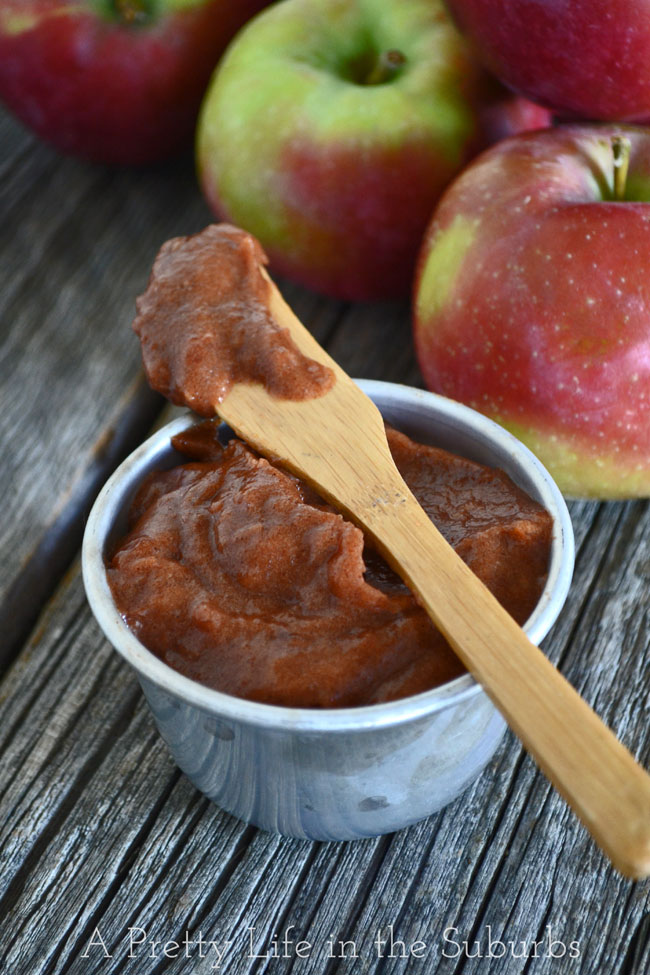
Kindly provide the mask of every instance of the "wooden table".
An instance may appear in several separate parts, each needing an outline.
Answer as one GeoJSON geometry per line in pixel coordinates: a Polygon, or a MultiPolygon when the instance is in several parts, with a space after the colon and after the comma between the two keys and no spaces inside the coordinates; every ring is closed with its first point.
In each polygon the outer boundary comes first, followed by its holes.
{"type": "MultiPolygon", "coordinates": [[[[621,973],[650,972],[650,883],[633,884],[616,875],[510,733],[481,777],[462,797],[436,816],[397,834],[355,843],[321,844],[279,838],[242,824],[203,799],[176,768],[154,728],[134,675],[102,637],[85,601],[77,560],[84,521],[93,497],[112,469],[147,433],[163,406],[141,378],[138,344],[130,331],[134,297],[143,289],[154,254],[166,237],[199,230],[210,218],[196,186],[190,157],[143,171],[117,171],[60,158],[6,116],[0,116],[0,263],[2,495],[0,597],[2,683],[0,687],[0,969],[12,975],[158,975],[164,973],[395,973],[621,973]],[[489,958],[489,937],[506,942],[506,957],[489,958]],[[345,960],[335,956],[340,938],[349,942],[345,960]],[[515,959],[538,941],[537,958],[515,959]],[[377,946],[377,934],[388,940],[391,927],[396,944],[377,946]]],[[[650,513],[645,501],[621,504],[573,503],[577,543],[576,577],[563,615],[544,644],[549,655],[646,765],[650,765],[649,649],[650,513]]],[[[406,304],[346,305],[286,285],[285,294],[303,319],[350,374],[418,384],[406,304]]]]}

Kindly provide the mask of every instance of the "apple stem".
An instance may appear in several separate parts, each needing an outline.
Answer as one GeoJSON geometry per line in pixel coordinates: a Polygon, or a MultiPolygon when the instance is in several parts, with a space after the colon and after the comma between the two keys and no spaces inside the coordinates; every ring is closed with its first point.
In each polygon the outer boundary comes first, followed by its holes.
{"type": "Polygon", "coordinates": [[[614,200],[621,201],[625,199],[626,185],[630,158],[631,144],[628,138],[621,136],[612,136],[613,167],[614,200]]]}
{"type": "Polygon", "coordinates": [[[120,21],[129,26],[141,23],[146,22],[150,19],[152,13],[150,0],[113,0],[112,6],[120,21]]]}
{"type": "Polygon", "coordinates": [[[365,80],[365,85],[375,85],[382,84],[390,80],[396,75],[406,62],[406,57],[402,52],[396,49],[391,49],[381,53],[376,59],[373,66],[365,80]]]}

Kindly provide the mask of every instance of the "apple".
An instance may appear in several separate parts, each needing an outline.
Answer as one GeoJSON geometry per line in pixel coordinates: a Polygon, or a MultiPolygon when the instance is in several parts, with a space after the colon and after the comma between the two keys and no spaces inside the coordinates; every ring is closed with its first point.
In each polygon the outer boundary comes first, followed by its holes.
{"type": "Polygon", "coordinates": [[[495,78],[486,76],[478,115],[482,148],[521,132],[537,130],[548,127],[553,123],[552,113],[546,108],[525,98],[515,95],[500,84],[495,78]]]}
{"type": "Polygon", "coordinates": [[[486,140],[481,111],[489,116],[486,129],[548,123],[549,113],[536,108],[524,122],[525,112],[509,115],[513,98],[496,89],[451,23],[439,0],[286,0],[255,17],[229,47],[216,72],[201,109],[197,137],[198,170],[203,191],[216,215],[249,231],[260,240],[275,270],[322,292],[345,299],[396,297],[409,293],[418,246],[435,203],[444,187],[486,140]]]}
{"type": "Polygon", "coordinates": [[[528,445],[554,475],[562,490],[571,496],[609,498],[650,495],[650,144],[650,130],[626,126],[573,125],[520,135],[496,145],[475,160],[448,189],[435,212],[420,254],[414,294],[414,337],[421,370],[429,388],[466,403],[498,421],[528,445]]]}
{"type": "Polygon", "coordinates": [[[458,26],[473,42],[485,65],[510,87],[531,99],[548,106],[558,114],[585,119],[640,122],[650,120],[650,0],[569,0],[558,4],[547,0],[447,0],[447,4],[458,26]]]}
{"type": "Polygon", "coordinates": [[[178,151],[191,140],[202,95],[221,52],[243,22],[266,4],[260,0],[76,0],[0,0],[0,99],[25,124],[64,153],[107,163],[126,164],[148,163],[178,151]]]}

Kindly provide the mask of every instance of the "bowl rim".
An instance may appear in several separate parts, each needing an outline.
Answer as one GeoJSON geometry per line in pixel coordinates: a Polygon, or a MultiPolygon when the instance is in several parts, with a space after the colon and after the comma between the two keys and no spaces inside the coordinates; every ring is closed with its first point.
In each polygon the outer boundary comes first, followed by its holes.
{"type": "MultiPolygon", "coordinates": [[[[417,695],[377,704],[333,709],[296,708],[267,704],[236,697],[203,685],[179,673],[146,648],[128,627],[115,606],[107,579],[103,556],[106,539],[122,503],[142,478],[142,469],[163,452],[172,436],[202,419],[189,411],[156,431],[123,461],[107,481],[98,495],[87,520],[82,545],[82,573],[88,602],[106,638],[135,669],[139,677],[185,703],[219,718],[262,727],[305,732],[338,732],[366,730],[397,725],[444,710],[467,701],[484,690],[469,673],[417,695]]],[[[572,579],[574,559],[574,537],[572,523],[564,498],[548,472],[534,454],[520,441],[498,424],[469,407],[435,393],[400,384],[383,381],[354,379],[370,398],[382,400],[397,391],[401,405],[433,408],[439,416],[470,429],[476,439],[502,449],[522,465],[534,481],[540,500],[553,517],[553,535],[548,580],[535,609],[523,628],[533,643],[538,644],[554,623],[565,601],[572,579]]]]}

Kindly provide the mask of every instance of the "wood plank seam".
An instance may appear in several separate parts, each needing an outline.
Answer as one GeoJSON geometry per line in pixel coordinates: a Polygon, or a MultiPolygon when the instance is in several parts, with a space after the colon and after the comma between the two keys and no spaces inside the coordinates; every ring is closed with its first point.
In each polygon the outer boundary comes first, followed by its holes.
{"type": "Polygon", "coordinates": [[[623,962],[620,975],[638,975],[649,970],[650,960],[650,911],[641,918],[637,925],[630,940],[623,962]]]}
{"type": "Polygon", "coordinates": [[[0,608],[0,630],[4,636],[0,659],[0,674],[15,659],[33,629],[44,606],[56,590],[79,551],[86,517],[92,503],[110,474],[147,434],[162,408],[162,399],[154,394],[140,376],[129,406],[116,421],[113,436],[94,457],[78,481],[64,507],[43,533],[31,557],[15,578],[0,608]]]}
{"type": "MultiPolygon", "coordinates": [[[[182,930],[192,934],[201,930],[201,926],[206,917],[215,906],[223,891],[230,881],[241,860],[258,830],[254,826],[246,825],[224,869],[220,874],[217,883],[208,900],[209,902],[192,918],[191,925],[187,919],[182,930]]],[[[147,975],[163,975],[169,967],[169,961],[163,958],[147,972],[147,975]]],[[[190,959],[190,972],[196,971],[196,963],[195,959],[190,959]]]]}
{"type": "MultiPolygon", "coordinates": [[[[552,898],[548,903],[546,909],[535,934],[534,941],[539,942],[543,941],[547,926],[551,915],[552,905],[552,898]]],[[[528,975],[535,960],[531,954],[526,960],[522,970],[521,975],[528,975]]]]}
{"type": "MultiPolygon", "coordinates": [[[[302,926],[302,930],[307,931],[314,922],[322,906],[326,896],[329,884],[327,881],[323,885],[317,897],[313,903],[312,909],[308,911],[302,926]]],[[[338,850],[336,858],[333,862],[332,873],[340,864],[341,856],[338,850]]],[[[288,970],[288,975],[291,975],[298,961],[298,958],[292,960],[288,970]]],[[[292,897],[292,906],[297,905],[297,896],[292,897]]],[[[319,844],[320,849],[324,848],[325,844],[319,844]]],[[[331,872],[327,879],[331,878],[331,872]]],[[[300,890],[296,893],[300,896],[300,890]]]]}
{"type": "MultiPolygon", "coordinates": [[[[380,837],[370,863],[364,875],[363,880],[345,919],[341,923],[334,939],[334,944],[351,937],[361,914],[368,892],[372,889],[375,880],[379,873],[387,855],[395,834],[389,834],[380,837]]],[[[335,958],[329,959],[323,970],[323,975],[335,975],[340,966],[339,961],[335,958]]]]}
{"type": "MultiPolygon", "coordinates": [[[[529,767],[533,771],[533,764],[522,747],[512,733],[506,732],[506,741],[518,749],[518,754],[514,762],[504,797],[500,805],[495,819],[491,826],[476,860],[473,865],[464,896],[459,908],[459,914],[466,905],[471,897],[475,883],[493,846],[496,837],[502,825],[514,794],[522,787],[519,778],[522,767],[529,767]]],[[[501,861],[492,873],[488,888],[483,899],[478,907],[477,914],[481,912],[500,876],[501,861]]],[[[507,746],[502,743],[500,747],[501,754],[507,746]]],[[[532,779],[528,789],[527,796],[532,789],[532,779]]]]}
{"type": "MultiPolygon", "coordinates": [[[[48,681],[56,669],[59,661],[70,649],[70,639],[58,642],[58,652],[52,654],[39,673],[39,682],[30,682],[26,688],[25,701],[19,709],[0,746],[3,752],[8,751],[12,746],[16,737],[21,731],[31,712],[48,681]]],[[[70,622],[71,640],[87,621],[87,608],[81,604],[71,618],[70,622]]],[[[12,780],[5,778],[0,796],[4,793],[12,780]]]]}
{"type": "MultiPolygon", "coordinates": [[[[395,932],[400,932],[402,923],[411,897],[418,889],[421,880],[428,865],[429,858],[435,846],[438,836],[439,829],[433,829],[425,845],[422,855],[405,892],[400,910],[397,914],[391,916],[390,921],[395,932]]],[[[382,975],[390,963],[389,957],[383,957],[378,960],[375,970],[375,975],[382,975]]]]}
{"type": "MultiPolygon", "coordinates": [[[[318,855],[319,844],[313,843],[303,864],[296,877],[291,879],[291,895],[282,906],[274,923],[274,930],[279,931],[285,930],[292,908],[306,878],[311,870],[318,855]]],[[[260,959],[254,963],[250,970],[250,975],[259,975],[275,967],[273,959],[260,959]]],[[[287,970],[291,970],[293,961],[287,970]]]]}

